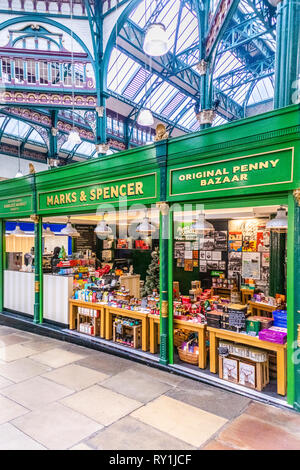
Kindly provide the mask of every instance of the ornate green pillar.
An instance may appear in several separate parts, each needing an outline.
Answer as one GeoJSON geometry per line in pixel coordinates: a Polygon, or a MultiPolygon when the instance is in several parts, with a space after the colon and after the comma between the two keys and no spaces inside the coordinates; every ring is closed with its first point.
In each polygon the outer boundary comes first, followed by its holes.
{"type": "Polygon", "coordinates": [[[0,312],[3,312],[4,306],[4,279],[5,259],[5,223],[4,219],[0,219],[0,312]]]}
{"type": "Polygon", "coordinates": [[[43,289],[42,266],[42,221],[41,217],[35,215],[31,217],[34,223],[34,233],[35,237],[34,252],[34,264],[35,282],[34,286],[35,290],[35,294],[34,313],[34,323],[42,323],[43,301],[43,289]]]}
{"type": "Polygon", "coordinates": [[[287,291],[288,325],[287,364],[288,390],[288,403],[292,405],[300,412],[300,334],[297,329],[300,328],[300,290],[299,286],[300,274],[300,189],[294,191],[294,198],[290,195],[288,219],[288,237],[287,241],[288,245],[288,287],[287,291]]]}
{"type": "Polygon", "coordinates": [[[166,202],[167,188],[167,140],[165,139],[156,143],[156,156],[158,164],[160,168],[160,189],[159,193],[161,202],[156,203],[160,213],[160,238],[159,242],[160,252],[160,362],[163,364],[168,364],[169,360],[168,338],[169,336],[169,282],[168,284],[169,270],[168,241],[170,236],[169,223],[169,207],[166,202]]]}
{"type": "Polygon", "coordinates": [[[300,21],[300,0],[277,0],[276,50],[275,77],[274,108],[280,108],[296,102],[297,91],[297,87],[300,71],[300,31],[299,27],[300,21]]]}

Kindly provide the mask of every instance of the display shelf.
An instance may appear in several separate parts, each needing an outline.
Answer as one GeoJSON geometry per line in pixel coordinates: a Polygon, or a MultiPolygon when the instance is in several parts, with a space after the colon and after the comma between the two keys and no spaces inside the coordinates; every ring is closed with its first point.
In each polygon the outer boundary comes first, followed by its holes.
{"type": "Polygon", "coordinates": [[[277,393],[284,396],[286,395],[287,387],[287,356],[286,354],[287,348],[286,344],[281,344],[263,341],[256,337],[241,333],[237,333],[230,331],[211,327],[207,327],[209,334],[209,342],[210,346],[209,350],[210,356],[210,372],[214,373],[218,373],[218,343],[220,339],[227,340],[238,343],[243,344],[270,351],[274,351],[276,353],[277,371],[277,393]]]}

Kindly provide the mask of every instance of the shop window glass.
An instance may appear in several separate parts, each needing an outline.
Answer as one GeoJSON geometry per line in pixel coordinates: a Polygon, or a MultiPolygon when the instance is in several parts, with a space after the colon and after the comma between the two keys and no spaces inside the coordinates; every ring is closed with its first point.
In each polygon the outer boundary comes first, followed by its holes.
{"type": "Polygon", "coordinates": [[[35,61],[31,60],[29,61],[27,61],[27,81],[29,84],[33,84],[36,83],[36,65],[35,61]]]}
{"type": "Polygon", "coordinates": [[[2,74],[4,81],[9,82],[11,81],[11,60],[9,59],[2,59],[2,74]]]}
{"type": "Polygon", "coordinates": [[[24,61],[21,59],[16,59],[15,62],[15,77],[16,83],[19,83],[24,81],[24,61]]]}
{"type": "Polygon", "coordinates": [[[54,85],[58,84],[60,81],[60,64],[56,62],[51,64],[51,83],[54,85]]]}

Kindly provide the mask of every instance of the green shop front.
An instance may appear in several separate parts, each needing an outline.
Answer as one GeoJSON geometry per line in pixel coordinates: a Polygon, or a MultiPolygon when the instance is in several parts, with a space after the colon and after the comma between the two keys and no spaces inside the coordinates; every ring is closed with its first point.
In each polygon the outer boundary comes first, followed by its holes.
{"type": "Polygon", "coordinates": [[[286,108],[185,136],[156,142],[152,145],[0,183],[1,250],[0,265],[0,322],[9,324],[123,356],[276,404],[299,407],[298,313],[300,301],[297,285],[299,277],[299,192],[300,180],[299,157],[299,106],[286,108]],[[25,223],[32,223],[32,233],[24,231],[25,223]]]}

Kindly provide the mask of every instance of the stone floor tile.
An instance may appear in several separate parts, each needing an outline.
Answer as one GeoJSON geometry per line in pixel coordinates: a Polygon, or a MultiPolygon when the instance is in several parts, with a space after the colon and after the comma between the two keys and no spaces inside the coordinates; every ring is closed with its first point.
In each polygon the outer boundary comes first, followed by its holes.
{"type": "Polygon", "coordinates": [[[57,368],[66,365],[84,358],[84,355],[77,354],[73,352],[66,351],[58,347],[47,351],[32,355],[31,359],[38,362],[49,366],[53,368],[57,368]]]}
{"type": "Polygon", "coordinates": [[[256,402],[252,402],[246,411],[247,415],[258,418],[267,423],[276,425],[280,426],[289,432],[300,438],[300,414],[295,411],[284,409],[256,402]]]}
{"type": "Polygon", "coordinates": [[[30,341],[26,342],[26,347],[33,349],[35,353],[39,353],[52,349],[59,347],[59,343],[58,341],[49,339],[50,338],[45,339],[37,338],[39,339],[34,338],[33,340],[28,340],[30,341]]]}
{"type": "Polygon", "coordinates": [[[14,334],[5,335],[0,337],[0,348],[2,348],[6,346],[11,346],[11,345],[23,343],[28,341],[29,339],[27,335],[25,334],[23,335],[22,333],[18,334],[12,333],[14,334]]]}
{"type": "Polygon", "coordinates": [[[201,450],[229,450],[231,451],[236,450],[240,450],[223,443],[216,439],[215,440],[211,440],[209,443],[202,447],[201,446],[201,450]]]}
{"type": "Polygon", "coordinates": [[[84,359],[77,362],[78,364],[86,367],[91,368],[111,376],[123,371],[132,367],[132,361],[131,361],[101,352],[95,352],[94,350],[94,354],[89,356],[84,359]]]}
{"type": "Polygon", "coordinates": [[[237,394],[225,391],[196,381],[189,380],[185,380],[176,387],[167,392],[166,395],[188,404],[230,420],[238,416],[250,403],[250,399],[237,394]]]}
{"type": "Polygon", "coordinates": [[[99,450],[184,450],[191,450],[195,448],[184,442],[158,430],[144,423],[129,416],[126,416],[98,433],[86,443],[99,450]]]}
{"type": "Polygon", "coordinates": [[[140,420],[189,444],[198,447],[210,438],[226,424],[227,420],[223,418],[169,397],[165,396],[161,396],[138,410],[134,411],[131,416],[140,420]]]}
{"type": "Polygon", "coordinates": [[[32,410],[43,406],[54,401],[59,400],[75,392],[74,391],[59,384],[57,384],[42,377],[34,377],[34,378],[15,384],[9,386],[4,389],[1,389],[1,394],[11,399],[29,409],[32,410]]]}
{"type": "Polygon", "coordinates": [[[86,367],[81,366],[77,364],[72,364],[56,369],[45,374],[42,376],[48,379],[77,391],[87,388],[99,382],[103,381],[109,377],[108,375],[86,367]]]}
{"type": "Polygon", "coordinates": [[[19,429],[34,439],[40,442],[44,445],[53,450],[59,450],[68,449],[83,440],[87,438],[102,428],[100,424],[66,407],[59,403],[52,403],[16,419],[12,423],[19,429]]]}
{"type": "Polygon", "coordinates": [[[236,419],[219,434],[218,439],[225,444],[240,447],[241,449],[260,450],[300,450],[300,439],[285,431],[280,427],[264,422],[259,419],[244,414],[236,419]]]}
{"type": "Polygon", "coordinates": [[[0,376],[0,391],[1,389],[2,388],[7,387],[7,386],[12,384],[13,382],[9,380],[4,377],[0,376]]]}
{"type": "Polygon", "coordinates": [[[29,410],[25,408],[17,403],[3,396],[0,396],[0,424],[3,424],[28,412],[29,410]]]}
{"type": "Polygon", "coordinates": [[[0,450],[41,450],[46,449],[42,445],[29,437],[14,426],[9,423],[7,423],[0,426],[0,450]]]}
{"type": "Polygon", "coordinates": [[[42,374],[48,372],[51,368],[32,360],[28,358],[24,358],[13,362],[0,364],[0,375],[14,382],[19,382],[42,374]]]}
{"type": "Polygon", "coordinates": [[[81,444],[78,444],[70,448],[69,450],[95,450],[93,449],[84,443],[79,443],[81,444]]]}
{"type": "Polygon", "coordinates": [[[139,401],[145,403],[161,395],[170,389],[171,385],[162,382],[140,371],[129,369],[113,376],[102,382],[101,386],[105,387],[139,401]]]}
{"type": "Polygon", "coordinates": [[[132,364],[131,368],[142,371],[148,375],[157,379],[165,383],[172,385],[177,385],[183,381],[184,377],[177,375],[173,373],[167,372],[154,367],[149,367],[139,363],[132,362],[132,364]]]}
{"type": "Polygon", "coordinates": [[[142,403],[114,392],[108,389],[96,385],[61,400],[61,403],[71,408],[84,415],[89,417],[102,424],[107,426],[131,412],[142,405],[142,403]]]}
{"type": "Polygon", "coordinates": [[[0,348],[0,359],[5,362],[11,362],[16,360],[19,359],[27,357],[35,353],[35,351],[31,348],[27,346],[28,342],[24,344],[15,344],[13,345],[0,348]]]}

